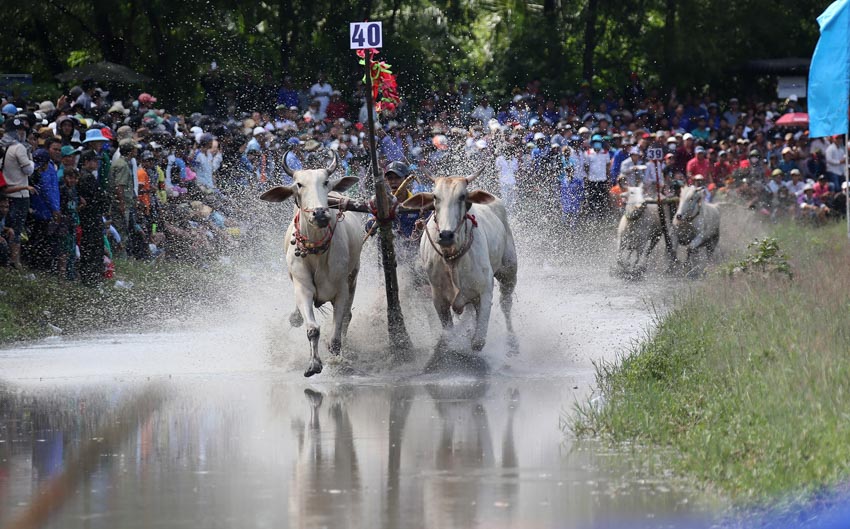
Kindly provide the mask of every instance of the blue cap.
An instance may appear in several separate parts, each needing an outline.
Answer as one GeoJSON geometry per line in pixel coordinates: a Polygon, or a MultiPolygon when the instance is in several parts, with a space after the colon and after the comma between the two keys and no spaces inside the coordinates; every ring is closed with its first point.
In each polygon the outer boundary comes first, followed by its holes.
{"type": "Polygon", "coordinates": [[[17,108],[13,103],[9,103],[4,106],[3,105],[2,112],[3,114],[14,115],[21,109],[17,108]]]}
{"type": "Polygon", "coordinates": [[[287,143],[293,145],[297,145],[301,144],[301,141],[296,137],[292,137],[287,140],[287,143]]]}
{"type": "Polygon", "coordinates": [[[83,143],[86,143],[96,141],[101,141],[108,142],[109,140],[103,136],[102,130],[98,128],[94,128],[86,131],[86,135],[83,143]]]}
{"type": "Polygon", "coordinates": [[[603,141],[603,137],[601,135],[597,134],[596,134],[592,136],[591,141],[594,142],[601,142],[603,141]]]}

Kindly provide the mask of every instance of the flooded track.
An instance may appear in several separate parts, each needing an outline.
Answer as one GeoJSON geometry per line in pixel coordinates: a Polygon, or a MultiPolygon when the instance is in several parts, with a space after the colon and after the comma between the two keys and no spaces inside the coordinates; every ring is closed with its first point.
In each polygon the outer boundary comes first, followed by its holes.
{"type": "Polygon", "coordinates": [[[359,286],[345,359],[310,380],[300,376],[309,354],[304,329],[289,329],[291,287],[279,272],[245,271],[241,278],[253,286],[228,318],[192,315],[165,319],[151,332],[50,340],[0,351],[0,527],[112,528],[157,527],[374,527],[471,528],[598,527],[628,519],[628,527],[668,526],[669,520],[701,514],[709,508],[699,496],[670,479],[662,454],[628,454],[589,442],[575,442],[563,427],[576,401],[588,398],[593,384],[592,360],[611,359],[651,325],[657,280],[631,284],[608,276],[609,258],[592,252],[567,259],[523,263],[514,314],[522,351],[516,358],[506,358],[501,314],[494,309],[488,343],[482,354],[490,367],[488,375],[449,372],[422,375],[439,327],[429,303],[409,303],[416,289],[408,286],[405,313],[418,356],[412,364],[392,365],[385,353],[385,329],[380,310],[379,272],[365,270],[359,286]]]}

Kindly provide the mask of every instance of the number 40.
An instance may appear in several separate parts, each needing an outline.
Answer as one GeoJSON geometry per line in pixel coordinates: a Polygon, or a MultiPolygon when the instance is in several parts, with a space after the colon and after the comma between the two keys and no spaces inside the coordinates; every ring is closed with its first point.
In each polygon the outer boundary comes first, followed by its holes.
{"type": "Polygon", "coordinates": [[[370,22],[366,23],[351,23],[350,45],[351,49],[374,48],[382,47],[382,28],[380,22],[370,22]]]}

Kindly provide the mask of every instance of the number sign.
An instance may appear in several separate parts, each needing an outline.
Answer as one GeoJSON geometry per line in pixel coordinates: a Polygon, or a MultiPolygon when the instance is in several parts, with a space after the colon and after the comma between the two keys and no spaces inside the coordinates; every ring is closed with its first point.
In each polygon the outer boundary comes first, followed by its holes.
{"type": "Polygon", "coordinates": [[[664,155],[662,148],[648,148],[647,151],[647,159],[653,161],[658,160],[662,160],[664,155]]]}
{"type": "Polygon", "coordinates": [[[382,22],[359,22],[357,23],[350,23],[350,49],[382,48],[382,22]]]}

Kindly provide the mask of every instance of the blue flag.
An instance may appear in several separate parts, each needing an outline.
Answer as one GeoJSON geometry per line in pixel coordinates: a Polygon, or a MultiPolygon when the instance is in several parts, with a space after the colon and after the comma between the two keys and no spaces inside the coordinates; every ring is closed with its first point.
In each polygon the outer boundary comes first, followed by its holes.
{"type": "Polygon", "coordinates": [[[838,134],[846,134],[848,130],[848,102],[850,102],[850,0],[836,0],[817,18],[821,34],[813,55],[809,71],[808,104],[810,127],[810,137],[814,138],[838,134]]]}

